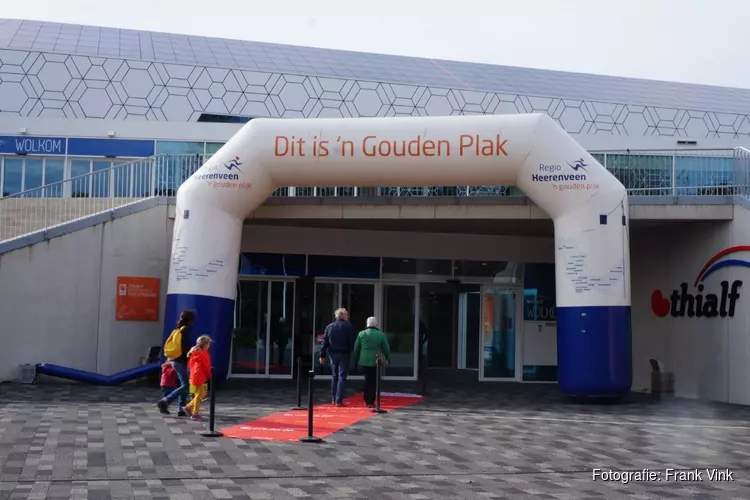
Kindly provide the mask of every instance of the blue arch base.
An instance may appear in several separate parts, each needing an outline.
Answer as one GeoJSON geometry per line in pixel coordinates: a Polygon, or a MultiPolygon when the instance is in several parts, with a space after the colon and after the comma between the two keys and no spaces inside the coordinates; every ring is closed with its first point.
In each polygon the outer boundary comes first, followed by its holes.
{"type": "Polygon", "coordinates": [[[601,398],[618,398],[630,393],[632,382],[632,361],[631,310],[630,306],[591,306],[587,307],[557,307],[558,365],[558,374],[559,386],[564,394],[576,397],[601,398]]]}
{"type": "Polygon", "coordinates": [[[189,294],[169,294],[167,297],[163,338],[164,342],[174,329],[181,313],[184,310],[193,310],[196,316],[196,320],[193,326],[191,342],[194,344],[198,336],[206,334],[212,337],[211,356],[215,379],[219,381],[226,379],[229,372],[234,310],[234,300],[223,298],[189,294]]]}

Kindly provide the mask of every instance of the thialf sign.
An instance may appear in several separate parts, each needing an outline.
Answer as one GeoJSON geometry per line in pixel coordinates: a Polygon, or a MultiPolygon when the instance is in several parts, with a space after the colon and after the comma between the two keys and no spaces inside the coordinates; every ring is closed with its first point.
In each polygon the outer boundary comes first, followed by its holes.
{"type": "Polygon", "coordinates": [[[741,252],[750,251],[750,246],[738,246],[728,248],[716,254],[709,259],[698,274],[691,288],[687,282],[682,283],[667,296],[660,290],[655,290],[651,297],[651,307],[654,314],[660,317],[670,316],[676,318],[686,317],[694,318],[734,317],[743,282],[742,280],[721,280],[718,288],[709,289],[704,282],[708,277],[720,269],[732,267],[750,267],[750,262],[736,259],[725,259],[727,256],[741,252]]]}

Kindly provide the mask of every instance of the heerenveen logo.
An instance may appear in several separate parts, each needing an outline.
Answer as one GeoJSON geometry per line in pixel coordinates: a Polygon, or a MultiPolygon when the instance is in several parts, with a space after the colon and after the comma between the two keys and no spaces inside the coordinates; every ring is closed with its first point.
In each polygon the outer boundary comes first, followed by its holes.
{"type": "Polygon", "coordinates": [[[587,172],[586,168],[588,165],[584,162],[583,158],[580,159],[572,163],[573,164],[569,163],[568,164],[574,171],[578,171],[581,170],[585,172],[587,172]]]}
{"type": "Polygon", "coordinates": [[[238,170],[236,171],[242,172],[239,168],[239,166],[243,164],[240,162],[240,158],[238,155],[237,157],[224,165],[225,168],[230,171],[234,169],[238,170]]]}
{"type": "Polygon", "coordinates": [[[231,173],[220,173],[218,164],[207,164],[204,168],[203,166],[204,173],[199,172],[195,176],[195,180],[209,180],[213,181],[218,180],[239,180],[239,174],[232,172],[234,170],[242,172],[239,167],[241,164],[239,155],[234,159],[222,165],[231,173]]]}

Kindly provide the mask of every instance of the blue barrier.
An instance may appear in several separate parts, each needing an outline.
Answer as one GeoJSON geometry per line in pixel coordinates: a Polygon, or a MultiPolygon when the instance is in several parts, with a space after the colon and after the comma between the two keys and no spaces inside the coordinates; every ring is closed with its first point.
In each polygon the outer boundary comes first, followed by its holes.
{"type": "Polygon", "coordinates": [[[111,375],[103,375],[91,372],[45,363],[37,366],[37,374],[41,374],[95,385],[110,386],[114,386],[146,376],[152,373],[157,372],[161,369],[161,362],[155,362],[133,368],[111,375]]]}

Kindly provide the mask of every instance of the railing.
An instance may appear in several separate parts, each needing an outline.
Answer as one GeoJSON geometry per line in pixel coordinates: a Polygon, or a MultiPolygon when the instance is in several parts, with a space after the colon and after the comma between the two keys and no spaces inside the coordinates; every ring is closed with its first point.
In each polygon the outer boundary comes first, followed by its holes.
{"type": "MultiPolygon", "coordinates": [[[[174,196],[179,186],[208,159],[211,155],[158,155],[153,157],[128,162],[80,176],[0,198],[0,241],[105,211],[151,196],[174,196]]],[[[697,150],[599,151],[591,154],[623,183],[631,196],[750,196],[750,151],[743,147],[732,150],[697,150]]],[[[497,197],[523,194],[516,186],[492,186],[347,187],[283,187],[276,190],[271,196],[320,197],[420,196],[497,197]]]]}
{"type": "Polygon", "coordinates": [[[734,167],[735,181],[738,187],[738,195],[742,196],[743,198],[750,199],[750,150],[743,147],[739,147],[734,149],[734,167]]]}

